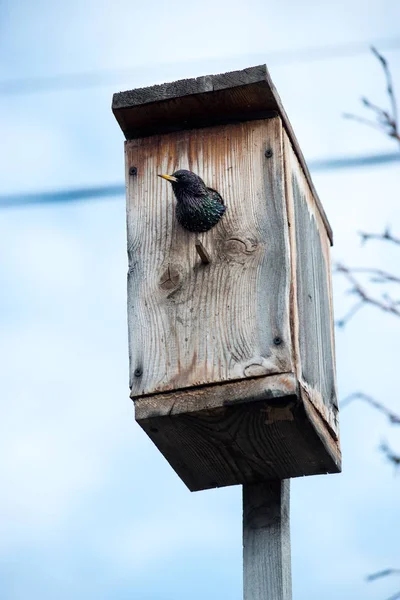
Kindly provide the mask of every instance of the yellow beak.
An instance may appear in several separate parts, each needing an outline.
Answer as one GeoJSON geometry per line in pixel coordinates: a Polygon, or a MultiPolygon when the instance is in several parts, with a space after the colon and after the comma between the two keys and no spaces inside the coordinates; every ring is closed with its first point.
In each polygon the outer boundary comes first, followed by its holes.
{"type": "Polygon", "coordinates": [[[179,180],[173,176],[165,174],[158,174],[158,176],[168,181],[172,182],[176,182],[179,180]]]}

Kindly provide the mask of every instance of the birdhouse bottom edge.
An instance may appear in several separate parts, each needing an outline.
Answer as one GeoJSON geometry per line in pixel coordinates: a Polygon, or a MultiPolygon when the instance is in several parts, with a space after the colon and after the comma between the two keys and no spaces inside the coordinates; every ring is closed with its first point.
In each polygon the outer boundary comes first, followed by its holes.
{"type": "Polygon", "coordinates": [[[294,374],[281,374],[164,393],[135,399],[135,419],[157,447],[190,490],[194,491],[239,484],[257,483],[262,481],[328,473],[337,473],[341,471],[341,456],[338,438],[333,435],[329,425],[313,405],[294,374]]]}

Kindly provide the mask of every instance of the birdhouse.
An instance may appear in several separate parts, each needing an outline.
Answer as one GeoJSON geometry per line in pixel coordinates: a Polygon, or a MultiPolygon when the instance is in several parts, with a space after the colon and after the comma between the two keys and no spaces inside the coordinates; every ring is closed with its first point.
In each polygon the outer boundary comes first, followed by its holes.
{"type": "Polygon", "coordinates": [[[131,396],[134,401],[136,420],[191,490],[341,471],[341,457],[339,445],[330,260],[331,230],[291,126],[265,65],[225,74],[208,76],[114,94],[112,110],[125,136],[128,254],[128,310],[131,396]],[[176,209],[179,203],[174,173],[184,170],[196,175],[224,209],[211,227],[186,228],[176,209]],[[167,181],[157,175],[168,174],[167,181]]]}

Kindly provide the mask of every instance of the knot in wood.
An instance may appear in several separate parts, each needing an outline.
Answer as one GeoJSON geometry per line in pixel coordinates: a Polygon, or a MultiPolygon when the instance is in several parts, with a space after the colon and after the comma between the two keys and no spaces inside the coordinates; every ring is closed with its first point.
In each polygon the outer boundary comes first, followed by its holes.
{"type": "Polygon", "coordinates": [[[256,377],[268,374],[268,370],[266,366],[262,364],[255,363],[249,365],[245,367],[244,371],[244,375],[247,377],[256,377]]]}
{"type": "Polygon", "coordinates": [[[236,256],[251,255],[255,252],[259,246],[258,241],[252,238],[242,237],[237,236],[229,238],[225,241],[225,251],[227,255],[234,257],[236,256]]]}
{"type": "Polygon", "coordinates": [[[159,282],[159,286],[162,290],[169,291],[176,289],[179,285],[181,280],[181,276],[177,268],[171,265],[169,265],[163,272],[160,278],[159,282]]]}

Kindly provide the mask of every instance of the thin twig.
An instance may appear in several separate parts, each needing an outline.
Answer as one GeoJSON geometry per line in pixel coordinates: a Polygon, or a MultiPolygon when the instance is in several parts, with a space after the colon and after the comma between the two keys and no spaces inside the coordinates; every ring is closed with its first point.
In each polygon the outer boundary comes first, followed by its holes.
{"type": "Polygon", "coordinates": [[[391,116],[390,116],[389,112],[381,108],[370,101],[365,97],[364,96],[361,100],[364,105],[372,110],[376,113],[378,119],[380,119],[380,120],[383,125],[387,124],[387,122],[391,120],[391,116]]]}
{"type": "Polygon", "coordinates": [[[361,267],[357,268],[351,268],[351,273],[363,273],[371,275],[370,282],[375,283],[384,283],[388,282],[400,284],[400,277],[391,274],[387,272],[380,269],[371,268],[365,267],[361,267]]]}
{"type": "Polygon", "coordinates": [[[396,299],[393,299],[387,292],[383,294],[382,293],[382,297],[385,302],[392,306],[396,307],[400,306],[400,300],[396,299]]]}
{"type": "MultiPolygon", "coordinates": [[[[400,569],[390,569],[391,568],[372,574],[371,574],[366,577],[366,580],[370,582],[388,576],[400,574],[400,569]]],[[[400,591],[398,592],[397,592],[389,598],[386,599],[388,600],[398,600],[400,597],[400,591]]]]}
{"type": "Polygon", "coordinates": [[[392,119],[396,126],[398,122],[397,101],[394,91],[392,77],[388,64],[387,60],[383,57],[373,45],[370,49],[373,53],[381,63],[385,74],[387,87],[387,92],[391,103],[392,115],[392,119]]]}
{"type": "MultiPolygon", "coordinates": [[[[365,304],[372,304],[384,311],[400,316],[399,308],[400,304],[399,300],[393,300],[387,293],[383,297],[383,301],[372,298],[356,279],[353,273],[363,273],[370,276],[370,281],[374,283],[400,283],[400,278],[380,269],[366,268],[350,269],[341,265],[337,265],[336,270],[344,275],[352,286],[349,292],[358,295],[359,300],[339,323],[343,327],[354,314],[365,304]]],[[[394,90],[391,72],[387,60],[380,54],[376,48],[371,47],[372,52],[381,64],[385,77],[390,106],[390,110],[383,109],[366,98],[362,98],[363,106],[374,114],[376,120],[372,120],[352,114],[346,114],[345,117],[362,123],[367,126],[377,129],[400,143],[400,136],[397,107],[397,102],[394,90]]],[[[357,398],[366,402],[386,416],[391,424],[400,425],[400,415],[396,414],[370,396],[361,392],[357,392],[350,395],[341,402],[342,408],[357,398]]],[[[373,239],[388,241],[400,246],[400,239],[391,235],[387,228],[383,234],[359,232],[363,243],[373,239]]],[[[400,456],[395,454],[386,443],[382,443],[380,449],[385,455],[388,460],[394,464],[396,468],[400,468],[400,456]]],[[[387,569],[368,576],[366,580],[371,581],[394,574],[400,574],[400,569],[387,569]]],[[[400,591],[399,591],[386,600],[400,600],[400,591]]]]}
{"type": "Polygon", "coordinates": [[[336,325],[340,328],[344,328],[345,326],[350,320],[364,305],[364,301],[362,299],[360,302],[352,306],[350,310],[340,319],[336,321],[336,325]]]}
{"type": "Polygon", "coordinates": [[[397,102],[394,90],[391,72],[387,60],[380,54],[376,48],[371,47],[371,50],[382,66],[386,82],[386,88],[390,104],[390,110],[385,110],[369,100],[368,98],[362,97],[362,104],[375,115],[376,120],[372,120],[349,113],[345,113],[343,117],[360,122],[365,125],[377,129],[386,135],[400,142],[400,135],[397,110],[397,102]]]}
{"type": "Polygon", "coordinates": [[[400,456],[392,451],[386,443],[381,443],[380,448],[381,451],[386,457],[394,466],[397,470],[400,466],[400,456]]]}
{"type": "Polygon", "coordinates": [[[380,578],[395,574],[400,574],[400,569],[396,569],[390,568],[382,571],[371,574],[366,577],[367,582],[368,581],[373,581],[380,578]]]}
{"type": "Polygon", "coordinates": [[[381,241],[387,241],[395,244],[400,246],[400,238],[393,236],[388,228],[382,233],[376,233],[358,232],[362,239],[363,244],[364,243],[372,239],[375,239],[381,241]]]}
{"type": "Polygon", "coordinates": [[[381,131],[382,129],[381,125],[375,122],[352,113],[343,113],[343,118],[345,118],[349,120],[355,120],[353,121],[359,122],[363,124],[381,131]]]}
{"type": "Polygon", "coordinates": [[[336,272],[343,274],[351,285],[349,292],[350,293],[358,296],[360,301],[354,305],[346,315],[336,323],[338,327],[344,327],[357,311],[364,305],[372,305],[383,311],[394,315],[400,318],[400,309],[397,300],[389,300],[384,298],[380,299],[372,297],[362,286],[353,274],[353,270],[339,263],[336,263],[335,268],[336,272]]]}
{"type": "Polygon", "coordinates": [[[340,404],[340,408],[343,408],[353,401],[358,399],[363,401],[367,403],[384,414],[389,420],[391,424],[400,425],[400,415],[393,412],[384,405],[376,400],[372,397],[362,392],[354,392],[345,398],[340,404]]]}

